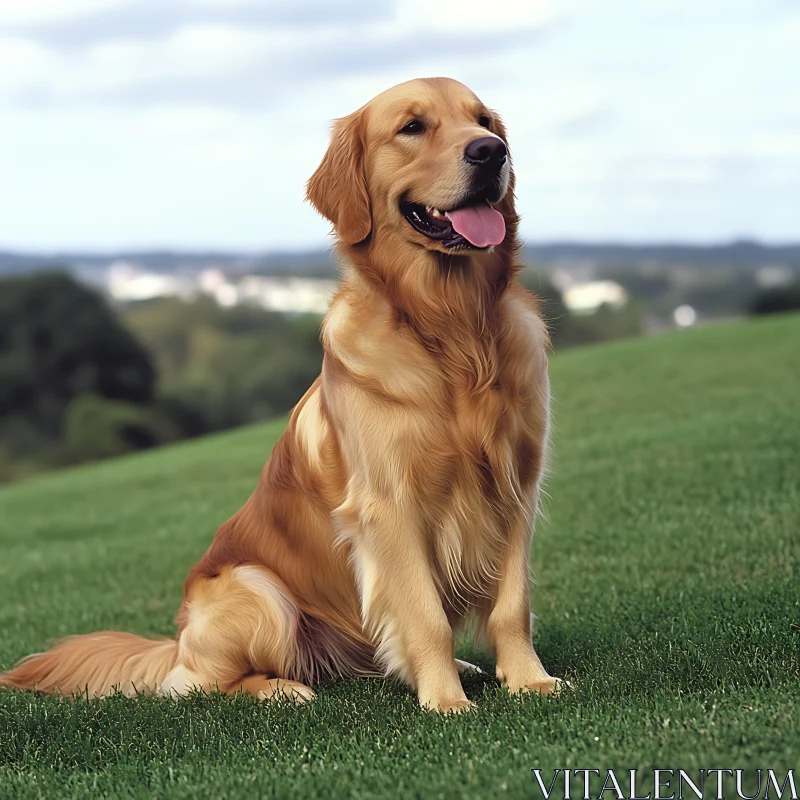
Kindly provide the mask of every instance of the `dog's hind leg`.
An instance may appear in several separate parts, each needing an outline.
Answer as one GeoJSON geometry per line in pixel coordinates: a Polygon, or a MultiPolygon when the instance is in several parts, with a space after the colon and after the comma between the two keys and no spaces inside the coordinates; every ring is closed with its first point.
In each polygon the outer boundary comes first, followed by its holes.
{"type": "MultiPolygon", "coordinates": [[[[250,564],[226,567],[216,577],[198,576],[187,589],[184,605],[185,623],[179,636],[177,663],[160,685],[159,694],[181,696],[194,689],[236,691],[243,686],[256,688],[256,677],[264,683],[253,693],[264,698],[286,693],[287,679],[297,661],[297,634],[300,611],[289,590],[273,572],[260,565],[250,564]]],[[[296,683],[291,690],[307,699],[313,696],[311,688],[296,683]]]]}

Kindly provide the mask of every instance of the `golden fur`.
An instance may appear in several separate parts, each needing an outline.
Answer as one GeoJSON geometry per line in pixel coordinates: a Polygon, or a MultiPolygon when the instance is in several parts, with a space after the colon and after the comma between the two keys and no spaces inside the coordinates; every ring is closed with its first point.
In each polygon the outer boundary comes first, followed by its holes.
{"type": "Polygon", "coordinates": [[[116,688],[181,695],[193,687],[310,698],[312,685],[333,676],[396,674],[413,686],[423,707],[444,711],[468,709],[454,657],[454,628],[473,611],[497,658],[497,677],[511,691],[551,692],[560,685],[544,669],[531,644],[529,597],[529,550],[548,438],[547,334],[533,298],[517,283],[517,225],[510,165],[503,169],[505,196],[496,205],[506,220],[506,240],[494,248],[452,254],[412,229],[398,209],[401,196],[438,208],[449,208],[465,190],[464,146],[477,136],[507,136],[500,120],[460,83],[442,78],[412,81],[392,88],[335,125],[329,150],[307,186],[308,200],[334,225],[343,278],[321,329],[325,352],[321,375],[296,406],[251,498],[219,529],[211,545],[186,580],[176,639],[154,642],[119,632],[68,638],[46,653],[30,656],[0,678],[0,683],[19,688],[103,695],[116,688]],[[420,137],[396,135],[410,118],[424,118],[430,130],[420,137]],[[480,115],[490,116],[489,132],[477,122],[480,115]]]}

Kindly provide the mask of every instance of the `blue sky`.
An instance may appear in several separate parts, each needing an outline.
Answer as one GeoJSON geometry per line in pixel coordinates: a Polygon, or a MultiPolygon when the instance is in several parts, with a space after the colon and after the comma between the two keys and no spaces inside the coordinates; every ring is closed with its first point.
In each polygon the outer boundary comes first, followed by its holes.
{"type": "Polygon", "coordinates": [[[378,91],[413,76],[448,75],[464,81],[507,119],[517,173],[523,235],[530,240],[569,239],[712,242],[739,236],[786,242],[800,237],[800,0],[533,0],[492,4],[482,0],[405,0],[379,3],[372,0],[0,0],[0,247],[39,250],[167,246],[191,248],[307,249],[326,244],[327,225],[303,202],[303,185],[323,155],[330,120],[354,110],[378,91]]]}

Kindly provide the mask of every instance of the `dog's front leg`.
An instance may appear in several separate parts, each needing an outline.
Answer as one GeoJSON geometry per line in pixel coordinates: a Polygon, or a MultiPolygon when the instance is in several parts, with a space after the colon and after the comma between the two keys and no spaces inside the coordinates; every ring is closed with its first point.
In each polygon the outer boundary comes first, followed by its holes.
{"type": "Polygon", "coordinates": [[[360,533],[353,542],[353,559],[360,589],[365,629],[376,641],[378,655],[388,673],[399,674],[415,687],[422,707],[445,713],[463,711],[471,707],[461,685],[454,657],[454,637],[434,582],[419,522],[414,519],[413,509],[399,507],[394,500],[385,499],[380,501],[372,500],[361,504],[358,512],[360,533]]]}
{"type": "Polygon", "coordinates": [[[497,660],[496,676],[510,692],[530,691],[548,694],[558,690],[563,682],[547,673],[533,647],[531,639],[529,556],[531,535],[526,520],[522,519],[512,530],[504,555],[496,595],[487,619],[487,632],[497,660]]]}

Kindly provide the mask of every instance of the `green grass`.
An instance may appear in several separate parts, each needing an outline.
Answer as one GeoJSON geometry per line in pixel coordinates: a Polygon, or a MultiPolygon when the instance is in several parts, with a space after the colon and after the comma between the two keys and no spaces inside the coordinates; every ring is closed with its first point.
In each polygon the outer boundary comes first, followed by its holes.
{"type": "MultiPolygon", "coordinates": [[[[536,647],[551,673],[569,678],[574,688],[558,699],[508,697],[488,678],[473,677],[465,683],[479,710],[472,715],[446,719],[423,713],[408,690],[391,681],[346,682],[325,687],[307,708],[202,694],[180,703],[162,700],[67,701],[0,691],[0,797],[438,797],[537,797],[529,770],[563,768],[798,768],[800,753],[800,316],[785,316],[567,352],[552,359],[556,423],[546,522],[538,530],[534,548],[536,647]]],[[[0,666],[5,667],[59,635],[111,628],[146,634],[171,634],[186,571],[205,549],[216,528],[249,494],[281,426],[278,422],[134,457],[54,474],[0,489],[0,666]]],[[[462,644],[459,653],[491,669],[492,657],[462,644]]]]}

